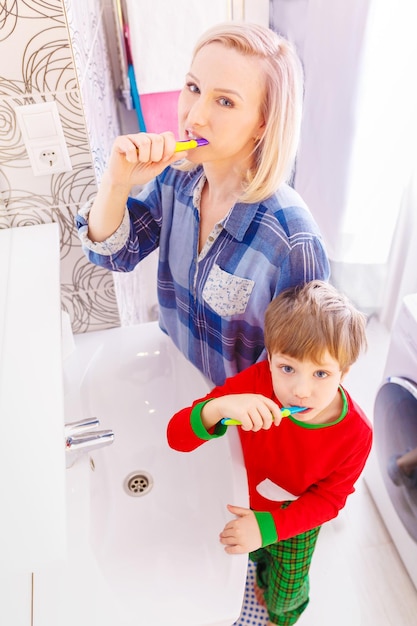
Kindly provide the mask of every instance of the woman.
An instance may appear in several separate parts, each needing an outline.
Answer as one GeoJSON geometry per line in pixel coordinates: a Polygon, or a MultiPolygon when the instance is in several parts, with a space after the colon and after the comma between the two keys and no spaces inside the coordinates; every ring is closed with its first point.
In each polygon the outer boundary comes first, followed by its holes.
{"type": "Polygon", "coordinates": [[[253,24],[230,22],[210,28],[197,43],[178,105],[179,129],[181,139],[207,139],[208,145],[177,153],[174,136],[169,131],[161,134],[141,133],[117,137],[95,201],[81,210],[77,222],[84,249],[91,261],[114,271],[129,271],[155,248],[159,247],[158,294],[161,327],[190,361],[217,385],[264,357],[263,320],[266,306],[283,289],[315,279],[327,280],[329,275],[328,261],[317,225],[299,195],[285,183],[291,174],[298,144],[301,118],[303,79],[300,61],[289,42],[269,29],[253,24]],[[132,185],[146,185],[136,198],[128,197],[132,185]]]}

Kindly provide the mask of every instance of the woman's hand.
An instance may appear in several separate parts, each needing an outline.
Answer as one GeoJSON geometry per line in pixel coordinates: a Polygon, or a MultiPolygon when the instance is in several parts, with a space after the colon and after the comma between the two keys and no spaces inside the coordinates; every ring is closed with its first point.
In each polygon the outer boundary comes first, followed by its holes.
{"type": "Polygon", "coordinates": [[[273,425],[279,426],[282,416],[279,406],[269,398],[259,394],[243,393],[245,394],[232,394],[212,399],[203,408],[201,412],[201,418],[204,425],[207,430],[211,428],[223,418],[230,418],[241,422],[241,428],[246,431],[258,431],[262,429],[268,429],[273,425]]]}
{"type": "Polygon", "coordinates": [[[165,132],[160,134],[142,133],[120,136],[115,139],[111,152],[107,168],[103,174],[102,180],[94,202],[90,210],[88,231],[89,237],[92,241],[99,242],[104,241],[117,230],[123,220],[126,204],[131,188],[135,185],[144,185],[160,173],[169,165],[185,156],[186,152],[175,153],[176,142],[172,132],[165,132]]]}
{"type": "Polygon", "coordinates": [[[230,554],[238,554],[247,553],[256,550],[262,546],[262,539],[259,527],[255,516],[252,510],[236,506],[228,505],[228,510],[233,514],[237,516],[237,518],[228,522],[223,530],[220,534],[220,542],[225,545],[225,551],[230,554]]]}
{"type": "Polygon", "coordinates": [[[175,153],[176,141],[172,132],[168,131],[160,134],[152,133],[139,133],[119,136],[115,139],[111,152],[106,174],[112,185],[124,186],[130,189],[133,185],[144,185],[164,170],[167,166],[183,157],[185,153],[175,153]]]}

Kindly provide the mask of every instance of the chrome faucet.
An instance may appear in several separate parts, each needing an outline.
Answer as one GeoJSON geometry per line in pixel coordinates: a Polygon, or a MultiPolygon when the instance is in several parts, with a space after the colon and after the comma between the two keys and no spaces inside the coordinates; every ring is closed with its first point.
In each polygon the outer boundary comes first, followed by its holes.
{"type": "Polygon", "coordinates": [[[100,422],[97,418],[91,418],[65,424],[65,443],[67,455],[67,460],[66,465],[68,469],[74,464],[80,454],[109,445],[114,442],[114,434],[111,429],[101,430],[94,430],[99,426],[100,422]]]}

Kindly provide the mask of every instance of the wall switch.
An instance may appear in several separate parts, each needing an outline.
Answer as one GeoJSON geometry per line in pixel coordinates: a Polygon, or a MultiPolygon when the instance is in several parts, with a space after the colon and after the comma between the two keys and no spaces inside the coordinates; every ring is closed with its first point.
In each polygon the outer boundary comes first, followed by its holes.
{"type": "Polygon", "coordinates": [[[20,106],[15,109],[18,122],[27,151],[34,175],[39,176],[71,171],[72,166],[56,103],[56,101],[20,106]]]}

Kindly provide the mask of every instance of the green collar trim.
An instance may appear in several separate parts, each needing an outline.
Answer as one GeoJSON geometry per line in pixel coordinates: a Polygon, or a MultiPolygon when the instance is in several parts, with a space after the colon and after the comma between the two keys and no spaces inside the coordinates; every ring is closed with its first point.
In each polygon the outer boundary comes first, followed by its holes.
{"type": "Polygon", "coordinates": [[[288,417],[291,421],[297,425],[307,429],[318,429],[330,427],[335,425],[342,421],[346,415],[348,410],[348,404],[347,400],[346,395],[343,388],[339,385],[339,390],[341,394],[343,404],[341,413],[339,417],[335,420],[331,422],[323,424],[308,424],[296,419],[294,416],[290,415],[288,417]]]}

